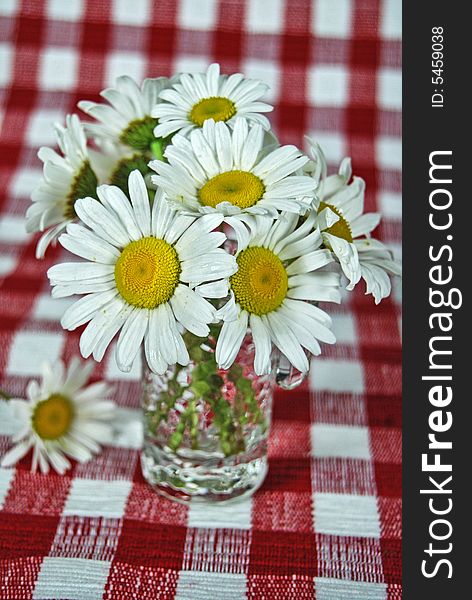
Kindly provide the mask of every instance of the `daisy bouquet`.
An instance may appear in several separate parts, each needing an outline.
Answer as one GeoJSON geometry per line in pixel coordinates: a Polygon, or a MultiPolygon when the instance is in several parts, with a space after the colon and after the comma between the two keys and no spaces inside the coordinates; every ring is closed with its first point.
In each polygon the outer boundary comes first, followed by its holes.
{"type": "Polygon", "coordinates": [[[140,86],[127,76],[117,78],[116,87],[102,91],[103,103],[81,101],[78,107],[89,116],[83,123],[76,114],[67,117],[66,126],[56,125],[59,152],[44,147],[38,152],[45,170],[27,213],[27,229],[42,232],[36,255],[42,257],[50,244],[58,241],[75,259],[52,266],[48,272],[53,297],[81,296],[63,315],[61,324],[68,331],[86,325],[80,337],[80,354],[101,361],[114,338],[117,367],[128,372],[141,351],[145,368],[146,430],[162,454],[153,454],[154,475],[165,470],[166,485],[187,489],[190,451],[209,453],[218,460],[249,452],[258,460],[262,457],[254,450],[266,436],[268,411],[265,407],[276,371],[285,363],[302,375],[308,372],[310,357],[321,353],[321,343],[335,343],[330,316],[317,303],[340,303],[343,289],[351,290],[362,280],[377,304],[391,292],[390,276],[401,273],[388,248],[370,235],[380,221],[380,214],[364,213],[364,181],[352,176],[350,159],[343,159],[338,173],[328,176],[323,150],[310,139],[308,155],[293,145],[280,145],[265,114],[273,108],[261,100],[268,87],[261,82],[247,79],[241,74],[221,75],[218,64],[211,64],[206,73],[183,73],[173,78],[146,79],[140,86]],[[201,434],[205,426],[213,429],[215,446],[201,434]],[[180,456],[179,473],[174,458],[180,456]],[[175,455],[171,466],[168,452],[175,455]]]}

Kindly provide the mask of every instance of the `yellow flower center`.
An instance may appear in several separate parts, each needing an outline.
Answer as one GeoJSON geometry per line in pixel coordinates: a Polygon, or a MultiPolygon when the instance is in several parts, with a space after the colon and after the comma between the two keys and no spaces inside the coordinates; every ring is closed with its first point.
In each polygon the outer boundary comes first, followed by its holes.
{"type": "Polygon", "coordinates": [[[115,266],[115,279],[117,288],[122,297],[131,305],[142,308],[152,309],[169,300],[178,284],[181,268],[177,253],[173,247],[164,240],[151,237],[146,237],[128,244],[123,250],[115,266]]]}
{"type": "Polygon", "coordinates": [[[193,106],[189,114],[189,119],[195,124],[201,128],[206,120],[211,118],[215,121],[226,121],[233,117],[236,113],[236,109],[235,105],[232,101],[224,97],[215,96],[203,99],[193,106]]]}
{"type": "Polygon", "coordinates": [[[326,208],[328,208],[336,214],[340,218],[337,222],[327,229],[324,232],[343,239],[350,243],[353,243],[352,231],[350,226],[348,222],[344,217],[341,211],[332,205],[321,201],[319,208],[319,213],[326,208]]]}
{"type": "Polygon", "coordinates": [[[264,247],[250,247],[240,253],[237,258],[238,270],[230,279],[231,287],[234,293],[236,302],[246,311],[260,316],[272,312],[281,305],[286,296],[288,288],[288,276],[282,262],[276,254],[264,247]]]}
{"type": "Polygon", "coordinates": [[[215,207],[222,202],[228,202],[243,209],[248,208],[256,204],[262,197],[265,191],[264,185],[260,179],[253,174],[249,172],[238,170],[234,170],[217,175],[205,183],[199,191],[200,202],[205,206],[215,207]]]}
{"type": "Polygon", "coordinates": [[[66,434],[70,428],[74,418],[74,410],[73,405],[70,399],[59,394],[53,394],[47,399],[39,402],[34,410],[32,417],[32,426],[38,436],[44,440],[55,440],[66,434]]]}

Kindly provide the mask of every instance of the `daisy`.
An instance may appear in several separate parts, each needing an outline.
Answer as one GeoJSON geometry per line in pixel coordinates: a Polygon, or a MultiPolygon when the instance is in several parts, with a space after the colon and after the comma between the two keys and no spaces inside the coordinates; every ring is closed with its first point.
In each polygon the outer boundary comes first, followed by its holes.
{"type": "Polygon", "coordinates": [[[189,139],[179,134],[174,136],[172,144],[164,151],[168,162],[154,160],[149,166],[159,174],[151,176],[153,183],[162,188],[173,205],[190,214],[202,214],[218,212],[228,216],[244,213],[277,215],[278,209],[303,214],[311,203],[316,183],[311,177],[296,174],[309,159],[294,146],[283,146],[265,153],[263,146],[264,130],[258,123],[249,128],[247,120],[240,118],[235,120],[233,131],[225,123],[206,120],[202,128],[192,131],[189,139]]]}
{"type": "Polygon", "coordinates": [[[14,465],[32,449],[32,470],[36,471],[38,467],[42,473],[48,473],[50,466],[61,475],[72,466],[66,456],[83,463],[100,451],[100,444],[106,444],[111,441],[112,431],[110,420],[114,413],[115,406],[113,402],[105,399],[111,392],[111,388],[104,382],[99,382],[86,386],[93,369],[93,364],[82,364],[78,358],[74,356],[66,370],[61,360],[52,365],[43,364],[41,384],[34,380],[30,381],[27,388],[28,400],[12,399],[8,401],[15,415],[21,422],[21,428],[13,438],[14,446],[4,456],[1,463],[2,468],[14,465]]]}
{"type": "Polygon", "coordinates": [[[170,88],[160,92],[160,98],[162,102],[153,109],[152,116],[158,118],[159,122],[154,132],[157,137],[165,137],[178,131],[184,136],[193,129],[202,127],[206,120],[210,119],[225,122],[232,128],[235,123],[236,117],[240,116],[254,123],[258,123],[266,130],[270,130],[270,124],[267,118],[259,113],[272,111],[273,107],[259,100],[268,89],[267,85],[257,80],[245,79],[242,74],[220,75],[220,65],[215,63],[209,66],[206,73],[190,74],[185,73],[180,75],[179,81],[170,88]]]}
{"type": "Polygon", "coordinates": [[[362,277],[367,282],[366,293],[374,296],[376,304],[390,294],[391,286],[389,275],[401,275],[401,269],[398,263],[393,260],[393,255],[381,242],[370,237],[371,232],[376,228],[380,221],[380,213],[364,213],[364,204],[365,182],[360,178],[354,177],[351,182],[352,172],[350,158],[344,158],[337,174],[328,177],[325,157],[320,147],[311,142],[315,166],[313,170],[313,177],[320,181],[317,193],[319,199],[317,224],[321,231],[325,246],[331,249],[349,281],[347,289],[352,290],[362,277]]]}
{"type": "Polygon", "coordinates": [[[227,293],[227,277],[236,271],[235,258],[218,247],[227,239],[223,232],[212,231],[222,223],[222,216],[215,214],[197,219],[174,212],[158,190],[151,210],[147,190],[142,175],[134,170],[129,177],[130,201],[118,187],[104,185],[98,188],[99,202],[92,198],[80,199],[76,205],[77,213],[85,226],[71,223],[59,241],[66,249],[88,261],[55,265],[47,272],[56,297],[86,294],[65,312],[61,321],[64,329],[71,330],[89,322],[80,339],[80,350],[84,357],[92,356],[100,362],[113,337],[120,331],[116,349],[117,364],[122,371],[129,371],[143,341],[147,361],[151,370],[161,375],[171,364],[188,365],[189,357],[178,324],[198,336],[206,336],[209,332],[208,324],[213,321],[215,309],[205,298],[224,298],[227,293]]]}
{"type": "Polygon", "coordinates": [[[116,88],[110,88],[101,92],[101,96],[105,98],[110,105],[88,101],[80,101],[77,106],[86,113],[96,119],[100,123],[86,123],[86,130],[94,137],[111,139],[114,143],[119,142],[138,151],[148,151],[153,146],[154,151],[159,154],[162,150],[163,140],[157,140],[153,132],[158,122],[151,114],[152,109],[159,101],[159,94],[173,81],[163,77],[152,79],[145,79],[140,88],[130,76],[121,76],[116,79],[116,88]]]}
{"type": "Polygon", "coordinates": [[[248,243],[239,247],[236,257],[238,271],[229,278],[231,298],[217,314],[224,322],[217,341],[216,360],[221,368],[228,369],[234,361],[249,327],[255,344],[255,373],[261,375],[270,372],[271,366],[270,356],[273,342],[299,372],[307,372],[309,364],[304,348],[315,355],[321,354],[318,340],[328,343],[335,343],[335,338],[330,329],[331,319],[326,313],[311,303],[317,301],[340,302],[339,274],[319,270],[333,261],[331,251],[320,248],[323,240],[318,229],[312,230],[316,215],[312,214],[297,228],[298,215],[283,212],[279,220],[273,222],[266,217],[257,217],[257,227],[252,230],[248,243]]]}
{"type": "Polygon", "coordinates": [[[59,235],[76,217],[74,206],[77,199],[87,195],[92,196],[96,195],[97,177],[90,163],[90,157],[88,152],[86,139],[82,124],[76,115],[68,115],[66,119],[66,128],[56,123],[55,127],[57,140],[62,156],[50,148],[46,147],[39,148],[38,156],[44,162],[43,177],[32,194],[32,204],[28,209],[26,215],[26,228],[28,232],[46,231],[39,241],[36,250],[36,258],[42,258],[49,244],[55,241],[59,235]]]}

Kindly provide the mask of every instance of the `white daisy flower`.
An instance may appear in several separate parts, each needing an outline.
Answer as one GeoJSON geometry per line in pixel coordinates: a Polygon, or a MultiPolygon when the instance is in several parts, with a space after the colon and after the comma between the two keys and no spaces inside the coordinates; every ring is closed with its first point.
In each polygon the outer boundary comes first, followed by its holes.
{"type": "Polygon", "coordinates": [[[38,243],[36,253],[37,258],[42,258],[49,244],[55,241],[59,235],[76,217],[74,206],[77,199],[88,195],[93,197],[96,193],[97,177],[91,165],[84,131],[79,119],[76,115],[68,115],[66,119],[66,128],[56,123],[55,127],[57,140],[62,156],[50,148],[46,147],[39,148],[38,156],[44,162],[43,177],[32,194],[32,204],[28,209],[26,215],[26,227],[28,232],[45,231],[38,243]]]}
{"type": "Polygon", "coordinates": [[[319,199],[317,224],[321,231],[324,243],[333,252],[349,282],[347,289],[352,290],[362,277],[367,283],[366,294],[372,293],[377,304],[391,293],[391,284],[388,274],[401,276],[401,269],[398,263],[393,260],[393,255],[380,241],[372,239],[370,235],[380,222],[381,216],[377,213],[364,213],[364,204],[365,182],[360,178],[354,177],[351,182],[352,172],[350,158],[344,158],[337,174],[326,177],[327,169],[324,154],[319,146],[312,143],[312,154],[315,161],[313,177],[320,182],[316,193],[319,199]]]}
{"type": "Polygon", "coordinates": [[[323,240],[318,229],[313,230],[314,212],[297,229],[298,215],[283,212],[277,221],[273,222],[266,217],[259,217],[247,244],[240,246],[236,255],[238,271],[229,278],[231,298],[217,314],[224,322],[217,341],[216,359],[221,368],[228,369],[235,359],[249,327],[255,344],[255,372],[259,375],[268,373],[271,367],[270,356],[273,342],[298,371],[305,372],[310,368],[304,348],[316,356],[321,352],[318,340],[327,343],[335,343],[335,338],[330,329],[331,319],[325,312],[311,303],[318,301],[340,302],[339,273],[319,270],[333,261],[331,251],[320,248],[323,240]]]}
{"type": "Polygon", "coordinates": [[[178,83],[160,93],[160,98],[162,102],[153,109],[152,116],[160,119],[154,134],[159,137],[165,137],[178,131],[185,136],[192,129],[202,127],[206,120],[210,119],[225,122],[232,128],[237,117],[243,117],[252,122],[260,124],[266,130],[270,130],[270,124],[267,118],[259,113],[272,111],[273,107],[259,100],[268,89],[267,85],[257,80],[245,79],[242,74],[220,75],[220,65],[215,63],[209,66],[206,73],[190,74],[181,74],[178,83]]]}
{"type": "Polygon", "coordinates": [[[235,258],[219,247],[226,239],[225,233],[213,231],[222,223],[222,216],[215,214],[197,219],[182,215],[171,209],[159,190],[156,194],[151,211],[147,190],[142,175],[134,170],[129,177],[130,200],[115,186],[102,186],[97,189],[100,203],[92,198],[81,199],[76,204],[77,213],[85,226],[71,223],[59,241],[67,249],[88,261],[54,265],[48,272],[54,298],[80,294],[86,295],[66,310],[61,322],[65,329],[72,330],[89,322],[80,339],[80,350],[84,357],[92,356],[100,362],[112,339],[120,331],[116,349],[117,364],[122,371],[129,371],[143,341],[147,361],[152,371],[161,374],[172,364],[188,365],[189,357],[178,324],[196,335],[204,337],[209,333],[208,324],[213,321],[215,310],[205,298],[225,297],[227,293],[227,277],[236,271],[235,258]]]}
{"type": "Polygon", "coordinates": [[[294,146],[282,146],[268,153],[263,151],[264,129],[257,124],[249,128],[247,120],[236,119],[233,132],[225,123],[206,120],[202,128],[192,131],[189,139],[178,134],[174,136],[172,144],[166,148],[165,156],[169,162],[153,161],[149,166],[159,174],[151,177],[154,184],[162,188],[173,205],[191,214],[220,212],[226,216],[237,215],[243,213],[277,215],[278,209],[296,213],[304,213],[311,203],[316,183],[311,177],[296,174],[309,159],[294,146]]]}
{"type": "Polygon", "coordinates": [[[116,83],[116,88],[109,88],[101,92],[101,96],[105,98],[110,105],[88,101],[80,101],[77,106],[86,113],[96,119],[100,123],[85,123],[86,131],[94,137],[111,139],[114,143],[119,142],[138,151],[148,151],[154,145],[153,151],[158,143],[162,146],[157,152],[162,151],[163,140],[156,140],[153,132],[158,122],[151,114],[152,109],[159,101],[159,94],[174,81],[163,77],[152,79],[145,79],[140,88],[131,77],[125,75],[117,78],[116,83]]]}
{"type": "Polygon", "coordinates": [[[1,463],[2,468],[14,465],[32,449],[32,470],[36,471],[38,467],[42,473],[47,473],[51,467],[61,475],[72,466],[67,456],[80,462],[87,461],[100,451],[100,444],[110,443],[112,436],[112,427],[109,420],[113,417],[115,406],[113,402],[105,399],[113,390],[104,382],[99,382],[86,386],[93,369],[93,364],[82,364],[78,358],[74,357],[66,370],[62,362],[58,361],[52,366],[48,364],[43,365],[41,384],[34,380],[30,381],[27,388],[28,400],[12,399],[8,401],[15,415],[21,422],[21,428],[12,438],[15,445],[4,456],[1,463]]]}

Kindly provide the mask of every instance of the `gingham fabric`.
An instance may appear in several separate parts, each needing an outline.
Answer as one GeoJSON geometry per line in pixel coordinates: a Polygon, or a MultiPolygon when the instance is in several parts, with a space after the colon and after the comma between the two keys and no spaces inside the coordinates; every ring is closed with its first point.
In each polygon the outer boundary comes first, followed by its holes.
{"type": "MultiPolygon", "coordinates": [[[[398,283],[391,298],[377,306],[359,290],[340,306],[329,306],[339,343],[314,360],[309,379],[300,389],[276,395],[267,480],[253,498],[231,506],[181,506],[157,496],[144,481],[140,469],[139,364],[127,376],[117,370],[111,351],[94,374],[114,382],[120,411],[115,442],[90,463],[75,466],[66,476],[32,474],[28,457],[15,468],[0,470],[0,597],[6,599],[140,599],[219,600],[242,599],[392,600],[401,598],[401,428],[400,303],[398,283]]],[[[23,218],[32,188],[41,173],[36,147],[54,142],[51,124],[73,110],[79,98],[97,100],[98,92],[123,72],[138,78],[205,69],[211,61],[221,62],[223,72],[241,71],[272,85],[267,97],[276,107],[271,120],[282,142],[302,145],[305,132],[321,142],[333,169],[343,155],[352,155],[355,173],[367,180],[367,209],[383,211],[384,219],[378,236],[400,250],[401,0],[158,0],[0,0],[0,335],[0,387],[19,397],[44,360],[68,359],[78,352],[79,331],[65,335],[58,321],[69,300],[51,300],[46,275],[47,268],[67,255],[59,248],[51,249],[42,263],[34,260],[35,237],[25,234],[23,218]]],[[[15,425],[4,403],[0,403],[0,453],[7,451],[15,425]]]]}

